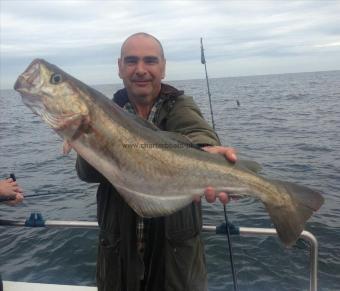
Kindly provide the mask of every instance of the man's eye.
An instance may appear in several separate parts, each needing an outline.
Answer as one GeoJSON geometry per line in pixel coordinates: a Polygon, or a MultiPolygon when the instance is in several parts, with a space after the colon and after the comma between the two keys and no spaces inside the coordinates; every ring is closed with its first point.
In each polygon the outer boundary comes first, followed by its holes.
{"type": "Polygon", "coordinates": [[[157,57],[145,57],[144,60],[145,63],[148,64],[158,64],[159,61],[157,57]]]}
{"type": "Polygon", "coordinates": [[[128,57],[124,58],[124,63],[127,64],[137,64],[138,62],[138,58],[136,57],[128,57]]]}

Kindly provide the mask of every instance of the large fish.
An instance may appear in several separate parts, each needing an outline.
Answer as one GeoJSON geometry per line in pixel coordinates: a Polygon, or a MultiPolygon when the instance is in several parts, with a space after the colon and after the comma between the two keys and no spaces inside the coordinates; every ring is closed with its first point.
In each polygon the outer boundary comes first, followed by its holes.
{"type": "Polygon", "coordinates": [[[323,203],[323,198],[318,192],[296,184],[263,178],[248,169],[240,162],[233,164],[226,161],[222,156],[199,150],[189,143],[188,139],[177,134],[161,131],[147,121],[126,112],[102,94],[69,75],[54,65],[36,58],[18,78],[14,87],[22,95],[23,101],[33,112],[37,114],[64,139],[68,141],[75,150],[79,154],[108,179],[137,214],[144,217],[153,217],[169,215],[191,203],[194,197],[203,192],[207,186],[213,186],[219,191],[225,191],[232,196],[249,195],[260,199],[264,204],[283,243],[288,246],[294,244],[302,231],[306,221],[323,203]]]}

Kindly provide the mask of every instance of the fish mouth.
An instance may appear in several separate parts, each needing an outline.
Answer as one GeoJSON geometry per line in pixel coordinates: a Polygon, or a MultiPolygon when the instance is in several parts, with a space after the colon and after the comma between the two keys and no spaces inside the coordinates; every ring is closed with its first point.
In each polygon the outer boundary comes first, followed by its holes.
{"type": "Polygon", "coordinates": [[[30,94],[30,89],[31,91],[32,87],[37,85],[41,83],[40,70],[40,64],[42,60],[38,59],[35,59],[20,76],[19,76],[14,85],[14,89],[25,96],[30,97],[32,97],[32,94],[30,94]]]}
{"type": "Polygon", "coordinates": [[[39,59],[35,59],[27,68],[17,79],[14,85],[14,90],[20,93],[23,102],[26,106],[30,107],[35,114],[40,115],[44,109],[42,103],[41,97],[37,93],[37,89],[34,87],[41,87],[42,79],[40,75],[41,71],[40,65],[43,60],[39,59]]]}

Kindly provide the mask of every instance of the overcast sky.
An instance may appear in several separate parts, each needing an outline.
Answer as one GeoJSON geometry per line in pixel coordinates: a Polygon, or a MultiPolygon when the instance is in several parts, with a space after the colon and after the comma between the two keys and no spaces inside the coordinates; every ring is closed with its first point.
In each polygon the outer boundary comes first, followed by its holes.
{"type": "Polygon", "coordinates": [[[163,44],[167,60],[167,80],[204,78],[204,68],[200,62],[200,37],[203,37],[209,75],[211,77],[222,77],[311,71],[340,70],[340,1],[255,1],[150,1],[74,1],[58,0],[33,1],[0,0],[1,26],[1,76],[1,88],[12,88],[16,78],[34,58],[43,58],[55,64],[86,83],[95,84],[120,83],[117,73],[117,59],[122,41],[132,33],[143,31],[153,34],[160,39],[163,44]]]}

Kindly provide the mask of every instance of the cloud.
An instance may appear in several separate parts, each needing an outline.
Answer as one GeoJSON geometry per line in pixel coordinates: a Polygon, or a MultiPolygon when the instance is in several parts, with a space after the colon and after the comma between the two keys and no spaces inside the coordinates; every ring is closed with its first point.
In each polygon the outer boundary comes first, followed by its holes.
{"type": "Polygon", "coordinates": [[[340,45],[340,40],[336,42],[334,42],[328,43],[315,45],[315,47],[321,48],[334,47],[339,47],[340,45]]]}
{"type": "MultiPolygon", "coordinates": [[[[297,58],[317,57],[320,63],[320,68],[324,68],[322,58],[334,58],[333,64],[329,69],[339,68],[340,52],[336,49],[340,39],[340,2],[336,1],[33,1],[0,1],[1,25],[0,59],[1,63],[1,86],[8,86],[33,58],[42,57],[61,66],[80,69],[79,74],[84,75],[86,81],[92,81],[94,75],[99,77],[101,73],[92,70],[103,70],[103,80],[113,82],[112,77],[104,76],[107,72],[116,72],[116,61],[121,43],[128,35],[140,31],[152,33],[162,41],[168,62],[169,76],[184,76],[188,78],[198,75],[196,71],[200,60],[200,37],[203,37],[207,61],[211,64],[211,72],[221,72],[223,68],[212,67],[232,61],[242,66],[235,73],[249,71],[244,60],[252,61],[250,73],[264,72],[259,64],[259,60],[266,60],[268,71],[274,71],[284,56],[285,68],[290,64],[293,72],[297,58]],[[175,73],[175,68],[185,69],[185,73],[179,72],[175,73]],[[270,61],[275,65],[269,70],[270,61]]],[[[309,70],[306,65],[300,70],[309,70]]]]}

